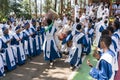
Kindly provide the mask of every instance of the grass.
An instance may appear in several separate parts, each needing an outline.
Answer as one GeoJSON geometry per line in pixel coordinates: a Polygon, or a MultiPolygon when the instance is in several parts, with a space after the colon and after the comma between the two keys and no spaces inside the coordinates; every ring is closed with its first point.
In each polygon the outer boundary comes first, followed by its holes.
{"type": "MultiPolygon", "coordinates": [[[[91,68],[88,66],[86,62],[87,62],[87,59],[89,59],[91,63],[95,66],[97,61],[94,57],[93,59],[92,53],[91,51],[91,54],[87,56],[86,57],[84,61],[83,62],[83,63],[80,68],[76,73],[75,71],[75,75],[72,80],[93,80],[93,79],[90,75],[89,77],[89,72],[91,68]]],[[[92,47],[92,51],[94,48],[95,47],[92,47]]]]}

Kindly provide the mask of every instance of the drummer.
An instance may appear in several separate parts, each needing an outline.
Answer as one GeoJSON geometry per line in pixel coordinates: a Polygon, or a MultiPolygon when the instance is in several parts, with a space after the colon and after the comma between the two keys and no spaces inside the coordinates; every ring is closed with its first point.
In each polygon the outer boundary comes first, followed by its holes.
{"type": "MultiPolygon", "coordinates": [[[[72,27],[72,21],[69,17],[66,25],[64,25],[64,26],[60,31],[60,33],[62,33],[66,34],[66,38],[67,36],[69,33],[69,31],[70,33],[72,29],[71,25],[72,27]]],[[[61,52],[69,53],[68,52],[68,48],[66,44],[65,44],[61,46],[61,52]]]]}

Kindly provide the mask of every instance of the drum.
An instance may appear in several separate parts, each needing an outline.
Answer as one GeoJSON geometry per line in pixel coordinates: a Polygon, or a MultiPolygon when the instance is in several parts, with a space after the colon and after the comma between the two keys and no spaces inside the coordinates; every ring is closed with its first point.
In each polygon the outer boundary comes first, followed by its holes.
{"type": "Polygon", "coordinates": [[[53,10],[51,9],[47,12],[49,13],[46,13],[44,18],[43,19],[43,24],[47,25],[47,19],[49,19],[54,20],[58,18],[60,16],[53,10]]]}
{"type": "Polygon", "coordinates": [[[47,14],[47,18],[51,19],[54,20],[52,19],[57,19],[59,16],[54,10],[50,9],[47,14]]]}
{"type": "Polygon", "coordinates": [[[62,40],[67,37],[67,34],[65,33],[61,33],[58,35],[58,39],[61,40],[62,40]]]}

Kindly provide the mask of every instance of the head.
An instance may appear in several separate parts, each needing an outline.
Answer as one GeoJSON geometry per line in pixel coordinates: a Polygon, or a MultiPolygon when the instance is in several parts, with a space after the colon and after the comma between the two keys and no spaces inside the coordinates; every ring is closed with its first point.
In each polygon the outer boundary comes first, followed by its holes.
{"type": "Polygon", "coordinates": [[[107,30],[102,31],[102,35],[101,33],[102,36],[107,35],[109,35],[109,31],[107,30]]]}
{"type": "Polygon", "coordinates": [[[27,21],[24,25],[25,30],[26,29],[29,29],[30,27],[30,25],[27,21]]]}
{"type": "Polygon", "coordinates": [[[107,27],[108,32],[109,30],[109,35],[111,36],[114,32],[114,28],[112,27],[107,27]]]}
{"type": "Polygon", "coordinates": [[[18,25],[15,29],[16,33],[20,33],[21,29],[20,25],[19,27],[18,25]]]}
{"type": "Polygon", "coordinates": [[[107,24],[109,22],[106,20],[105,19],[104,24],[107,24]]]}
{"type": "Polygon", "coordinates": [[[80,22],[79,18],[76,17],[76,23],[79,23],[80,22]]]}
{"type": "Polygon", "coordinates": [[[113,25],[114,30],[116,30],[120,29],[120,22],[117,20],[114,21],[114,27],[113,25]]]}
{"type": "Polygon", "coordinates": [[[92,27],[92,23],[89,22],[88,25],[89,29],[90,28],[92,27]]]}
{"type": "Polygon", "coordinates": [[[15,20],[13,23],[14,27],[15,26],[17,25],[15,20]]]}
{"type": "Polygon", "coordinates": [[[36,20],[34,19],[32,19],[32,25],[35,26],[36,26],[36,20]]]}
{"type": "Polygon", "coordinates": [[[67,24],[70,25],[71,25],[72,20],[71,17],[67,17],[67,24]]]}
{"type": "Polygon", "coordinates": [[[7,24],[10,25],[11,25],[11,23],[8,19],[7,24]]]}
{"type": "Polygon", "coordinates": [[[81,24],[77,24],[76,29],[81,32],[82,27],[81,24]]]}
{"type": "Polygon", "coordinates": [[[8,34],[9,32],[8,28],[4,26],[2,29],[4,35],[8,34]]]}
{"type": "Polygon", "coordinates": [[[47,19],[47,25],[49,26],[52,22],[52,20],[51,19],[47,19]]]}
{"type": "Polygon", "coordinates": [[[110,44],[111,46],[111,41],[112,41],[110,36],[106,35],[102,36],[101,37],[100,42],[100,46],[103,50],[108,49],[109,49],[110,44]]]}

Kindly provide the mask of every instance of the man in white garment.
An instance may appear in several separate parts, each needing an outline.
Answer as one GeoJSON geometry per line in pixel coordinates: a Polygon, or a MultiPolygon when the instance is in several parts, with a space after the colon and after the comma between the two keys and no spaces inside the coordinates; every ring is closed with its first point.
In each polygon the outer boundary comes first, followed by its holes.
{"type": "Polygon", "coordinates": [[[77,5],[75,5],[75,15],[74,20],[76,20],[76,17],[79,18],[79,11],[80,7],[77,5]]]}

